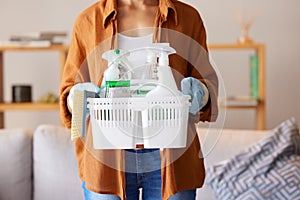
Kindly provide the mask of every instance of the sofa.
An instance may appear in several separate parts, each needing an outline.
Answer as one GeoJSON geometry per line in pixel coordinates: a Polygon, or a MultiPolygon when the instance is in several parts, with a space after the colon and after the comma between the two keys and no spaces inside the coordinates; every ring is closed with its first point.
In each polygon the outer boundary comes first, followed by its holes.
{"type": "Polygon", "coordinates": [[[22,129],[4,129],[0,130],[0,158],[1,162],[0,179],[0,200],[7,200],[79,200],[83,200],[83,194],[81,188],[81,183],[77,173],[77,162],[75,157],[74,144],[70,139],[70,135],[69,130],[59,126],[47,125],[39,125],[34,132],[22,129]]]}
{"type": "MultiPolygon", "coordinates": [[[[0,130],[0,158],[1,162],[0,179],[0,199],[3,200],[72,200],[83,200],[83,195],[81,185],[77,172],[77,165],[74,148],[74,144],[70,139],[70,132],[66,128],[53,125],[40,125],[32,132],[22,129],[4,129],[0,130]]],[[[237,155],[247,155],[246,160],[250,156],[245,152],[254,152],[253,147],[257,147],[257,144],[265,144],[267,138],[277,130],[282,131],[283,127],[264,131],[252,130],[242,130],[232,129],[214,130],[198,127],[199,136],[203,150],[207,172],[205,184],[202,188],[197,190],[197,199],[206,200],[222,199],[223,191],[228,192],[226,188],[221,188],[223,178],[219,176],[226,174],[222,169],[227,169],[229,164],[234,170],[234,165],[230,164],[237,155]]],[[[300,179],[300,162],[296,162],[298,164],[293,171],[293,175],[299,180],[292,179],[290,184],[292,197],[300,198],[300,188],[296,185],[300,179]]],[[[294,119],[290,119],[285,123],[293,123],[293,134],[292,142],[300,145],[299,133],[294,119]]],[[[300,147],[297,149],[292,149],[289,145],[287,153],[296,154],[296,161],[300,161],[300,147]]],[[[279,138],[278,133],[274,138],[279,138]]],[[[261,199],[259,198],[247,198],[250,199],[261,199]]],[[[247,177],[248,180],[254,177],[247,177]]]]}

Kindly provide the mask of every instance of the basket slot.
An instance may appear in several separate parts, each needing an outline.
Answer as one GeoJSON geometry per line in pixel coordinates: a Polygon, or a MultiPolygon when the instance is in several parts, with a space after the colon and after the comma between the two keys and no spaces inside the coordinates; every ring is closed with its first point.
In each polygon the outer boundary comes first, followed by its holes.
{"type": "Polygon", "coordinates": [[[109,119],[109,112],[111,111],[107,110],[104,110],[104,114],[105,118],[102,120],[108,121],[109,119]]]}
{"type": "Polygon", "coordinates": [[[176,109],[171,109],[171,118],[174,119],[175,119],[175,115],[176,109]]]}
{"type": "Polygon", "coordinates": [[[113,110],[114,115],[113,113],[114,116],[113,119],[115,122],[119,120],[119,114],[118,110],[113,110]]]}
{"type": "Polygon", "coordinates": [[[163,121],[164,121],[165,126],[168,122],[169,121],[168,116],[168,112],[167,108],[164,108],[163,111],[162,116],[161,116],[163,121]]]}
{"type": "Polygon", "coordinates": [[[153,121],[157,121],[159,118],[159,111],[156,107],[154,110],[154,116],[153,121]]]}
{"type": "Polygon", "coordinates": [[[124,121],[129,122],[130,122],[130,110],[126,109],[124,109],[124,114],[123,112],[124,117],[124,121]]]}
{"type": "Polygon", "coordinates": [[[173,120],[174,121],[173,117],[172,119],[172,115],[173,109],[172,108],[168,108],[167,111],[167,115],[166,113],[167,119],[167,125],[170,126],[173,120]]]}
{"type": "Polygon", "coordinates": [[[128,118],[129,120],[128,115],[128,111],[129,110],[125,109],[123,111],[123,117],[124,121],[128,122],[129,121],[128,118]]]}
{"type": "Polygon", "coordinates": [[[118,118],[120,121],[124,121],[123,115],[123,111],[125,110],[121,109],[120,109],[118,113],[118,118]]]}
{"type": "Polygon", "coordinates": [[[115,121],[116,115],[115,114],[115,110],[108,110],[106,111],[110,114],[107,115],[110,116],[106,119],[104,120],[109,121],[113,121],[111,122],[115,121]]]}
{"type": "Polygon", "coordinates": [[[105,111],[103,110],[96,110],[101,113],[100,114],[101,118],[98,120],[105,120],[105,111]]]}

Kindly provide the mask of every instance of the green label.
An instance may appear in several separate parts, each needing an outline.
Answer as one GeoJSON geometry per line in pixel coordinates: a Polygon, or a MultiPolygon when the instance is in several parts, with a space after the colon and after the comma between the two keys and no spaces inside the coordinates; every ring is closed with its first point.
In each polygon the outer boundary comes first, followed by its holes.
{"type": "Polygon", "coordinates": [[[120,80],[116,81],[106,81],[106,86],[109,87],[130,87],[130,80],[120,80]]]}
{"type": "Polygon", "coordinates": [[[251,55],[250,58],[250,94],[253,98],[258,99],[258,56],[256,55],[251,55]]]}

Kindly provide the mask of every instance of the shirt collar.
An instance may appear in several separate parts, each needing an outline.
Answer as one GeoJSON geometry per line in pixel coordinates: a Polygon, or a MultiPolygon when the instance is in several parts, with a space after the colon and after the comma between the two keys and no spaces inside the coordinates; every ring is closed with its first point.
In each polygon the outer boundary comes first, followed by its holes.
{"type": "Polygon", "coordinates": [[[103,10],[103,26],[106,27],[110,20],[112,20],[116,19],[117,9],[117,0],[107,0],[103,3],[105,4],[103,10]]]}
{"type": "Polygon", "coordinates": [[[177,14],[175,6],[173,2],[174,1],[178,1],[176,0],[160,0],[159,3],[159,7],[161,15],[162,20],[165,21],[167,20],[168,15],[170,15],[171,16],[169,12],[170,8],[172,10],[174,14],[173,15],[173,16],[175,20],[175,24],[177,25],[177,14]]]}
{"type": "MultiPolygon", "coordinates": [[[[116,19],[117,11],[117,0],[106,0],[103,12],[104,16],[103,21],[103,26],[105,27],[108,23],[111,19],[112,20],[116,19]]],[[[169,14],[169,9],[172,9],[174,13],[174,17],[176,25],[177,25],[177,14],[175,6],[173,2],[171,1],[178,1],[176,0],[159,0],[159,9],[161,17],[163,21],[166,21],[167,17],[169,14]]]]}

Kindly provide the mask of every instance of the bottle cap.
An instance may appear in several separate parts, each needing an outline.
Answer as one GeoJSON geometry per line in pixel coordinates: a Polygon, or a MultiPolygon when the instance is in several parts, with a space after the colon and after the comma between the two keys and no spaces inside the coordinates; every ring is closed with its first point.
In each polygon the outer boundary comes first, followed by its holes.
{"type": "Polygon", "coordinates": [[[120,50],[119,49],[115,49],[114,52],[116,54],[120,54],[120,50]]]}

